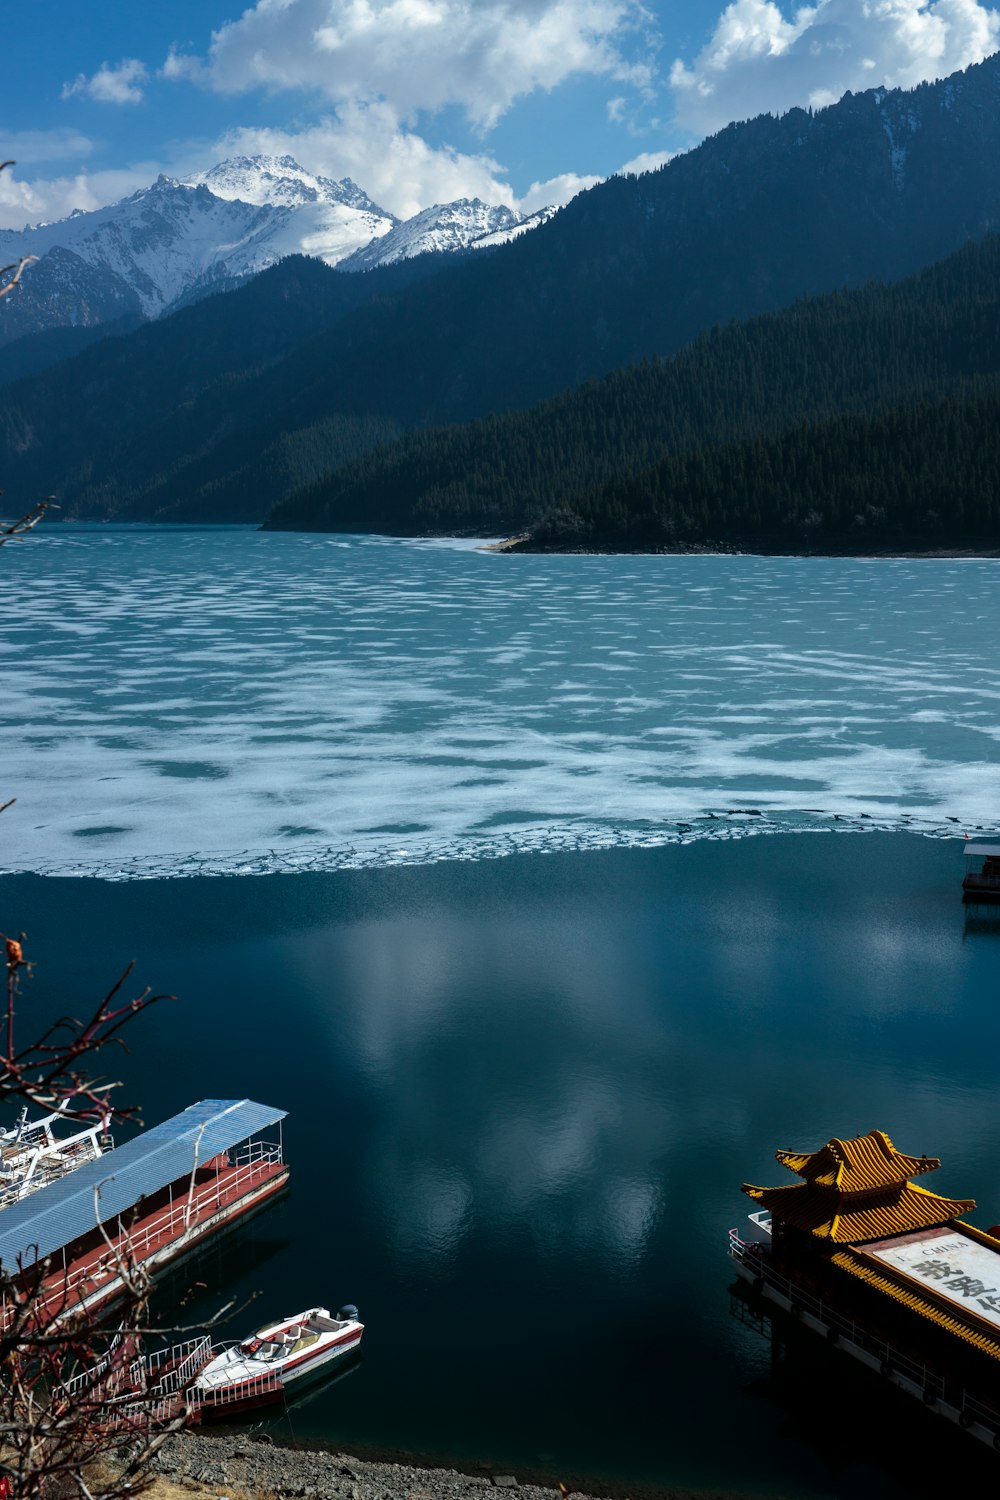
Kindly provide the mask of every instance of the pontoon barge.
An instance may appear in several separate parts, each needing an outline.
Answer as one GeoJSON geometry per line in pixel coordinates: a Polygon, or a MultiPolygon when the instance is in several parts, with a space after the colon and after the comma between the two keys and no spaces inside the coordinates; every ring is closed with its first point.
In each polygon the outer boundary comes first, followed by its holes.
{"type": "MultiPolygon", "coordinates": [[[[115,1150],[111,1157],[96,1159],[0,1212],[0,1268],[25,1284],[42,1284],[46,1314],[64,1316],[109,1302],[123,1291],[122,1254],[148,1271],[157,1271],[262,1206],[285,1187],[289,1170],[283,1160],[280,1124],[286,1112],[245,1100],[204,1100],[115,1150]]],[[[0,1298],[0,1320],[6,1321],[12,1311],[5,1297],[0,1298]]]]}
{"type": "Polygon", "coordinates": [[[964,904],[983,905],[1000,904],[1000,841],[966,841],[964,853],[967,860],[982,860],[981,868],[975,869],[970,865],[963,881],[963,900],[964,904]]]}
{"type": "Polygon", "coordinates": [[[729,1252],[738,1275],[752,1284],[754,1293],[778,1306],[901,1389],[919,1398],[928,1408],[1000,1450],[1000,1228],[987,1234],[958,1217],[976,1207],[974,1201],[947,1199],[908,1181],[939,1166],[937,1158],[903,1156],[882,1131],[847,1140],[832,1139],[816,1153],[777,1152],[778,1161],[805,1180],[800,1184],[770,1189],[744,1185],[744,1191],[761,1205],[744,1233],[729,1230],[729,1252]]]}

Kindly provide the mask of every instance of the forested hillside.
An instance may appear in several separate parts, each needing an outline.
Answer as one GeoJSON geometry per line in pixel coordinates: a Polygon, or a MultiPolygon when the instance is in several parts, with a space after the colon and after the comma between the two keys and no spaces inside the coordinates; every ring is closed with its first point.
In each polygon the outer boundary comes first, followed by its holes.
{"type": "MultiPolygon", "coordinates": [[[[463,426],[425,430],[355,461],[275,508],[268,526],[413,532],[460,530],[484,533],[521,530],[549,517],[537,540],[547,545],[658,545],[667,537],[693,542],[725,537],[729,523],[759,532],[766,521],[745,515],[740,501],[724,523],[724,494],[703,515],[712,484],[740,486],[734,464],[759,478],[761,463],[792,465],[774,473],[774,494],[796,491],[807,432],[829,431],[829,454],[822,465],[822,505],[828,510],[841,438],[852,415],[898,411],[902,427],[888,426],[871,451],[884,456],[893,431],[906,432],[913,412],[925,403],[943,413],[942,398],[954,396],[959,404],[985,380],[989,389],[1000,370],[1000,236],[990,236],[906,281],[804,300],[786,310],[706,333],[671,360],[645,363],[525,412],[463,426]],[[644,523],[648,516],[669,518],[672,530],[644,523]],[[698,499],[686,502],[685,483],[698,499]]],[[[882,506],[875,493],[882,479],[871,456],[864,460],[872,493],[858,505],[882,506]]],[[[798,504],[786,507],[790,525],[799,513],[798,504]]],[[[846,498],[862,480],[854,475],[844,492],[846,498]]]]}
{"type": "MultiPolygon", "coordinates": [[[[237,290],[209,298],[164,319],[100,341],[75,356],[7,386],[0,414],[0,446],[8,498],[25,506],[39,494],[57,490],[64,514],[141,518],[179,501],[193,501],[192,519],[253,520],[265,513],[276,492],[265,484],[249,500],[240,474],[250,455],[278,474],[284,473],[287,425],[275,416],[290,355],[310,347],[320,369],[336,357],[338,327],[361,309],[391,301],[402,289],[436,270],[442,258],[423,257],[362,275],[343,275],[317,261],[296,256],[265,272],[237,290]],[[199,511],[198,490],[211,492],[221,476],[231,476],[237,510],[212,514],[210,502],[199,511]]],[[[293,482],[329,469],[376,434],[379,441],[403,431],[400,422],[320,412],[297,457],[293,482]],[[320,468],[314,468],[318,451],[324,451],[320,468]],[[345,437],[330,442],[331,430],[345,437]]],[[[34,342],[67,337],[66,329],[11,345],[6,358],[28,364],[34,342]]],[[[30,296],[29,270],[18,293],[30,296]]]]}
{"type": "Polygon", "coordinates": [[[779,552],[867,552],[978,548],[1000,550],[1000,379],[994,377],[937,400],[914,400],[871,414],[853,413],[801,422],[783,433],[667,456],[651,469],[574,499],[573,507],[549,512],[517,550],[646,550],[703,548],[779,552]]]}
{"type": "Polygon", "coordinates": [[[283,495],[398,431],[522,409],[610,370],[673,353],[706,328],[790,304],[797,297],[909,274],[1000,225],[1000,57],[908,92],[873,89],[814,113],[801,110],[731,126],[653,174],[611,179],[579,197],[529,236],[459,263],[433,256],[359,277],[315,267],[267,272],[257,287],[214,298],[128,338],[102,343],[69,364],[8,388],[0,456],[10,496],[57,487],[66,514],[258,519],[283,495]]]}

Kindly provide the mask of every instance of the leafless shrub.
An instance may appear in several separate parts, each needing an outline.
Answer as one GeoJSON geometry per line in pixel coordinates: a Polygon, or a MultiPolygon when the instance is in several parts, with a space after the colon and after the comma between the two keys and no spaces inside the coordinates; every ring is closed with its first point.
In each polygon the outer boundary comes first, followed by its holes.
{"type": "MultiPolygon", "coordinates": [[[[0,1495],[45,1500],[122,1500],[148,1484],[151,1460],[167,1436],[189,1420],[182,1391],[167,1403],[140,1359],[142,1334],[149,1332],[150,1277],[126,1243],[112,1245],[101,1225],[95,1194],[95,1222],[114,1254],[114,1267],[122,1287],[111,1330],[96,1311],[86,1309],[49,1261],[20,1260],[16,1266],[0,1266],[0,1495]]],[[[73,1119],[110,1122],[135,1118],[135,1108],[111,1106],[108,1093],[118,1081],[93,1072],[111,1048],[123,1048],[123,1028],[162,997],[146,989],[128,996],[132,964],[102,997],[78,1015],[65,1014],[21,1043],[14,1021],[34,965],[25,952],[25,933],[0,936],[6,1007],[0,1015],[0,1119],[11,1104],[47,1115],[74,1099],[73,1119]]],[[[46,498],[15,522],[0,522],[0,546],[33,530],[53,502],[46,498]]],[[[22,273],[35,257],[28,256],[0,270],[0,299],[21,285],[22,273]]]]}

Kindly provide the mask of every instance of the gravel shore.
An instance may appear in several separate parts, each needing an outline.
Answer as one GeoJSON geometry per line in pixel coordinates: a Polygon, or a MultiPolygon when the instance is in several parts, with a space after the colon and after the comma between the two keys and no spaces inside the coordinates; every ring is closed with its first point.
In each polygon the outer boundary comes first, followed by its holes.
{"type": "MultiPolygon", "coordinates": [[[[230,1490],[253,1496],[313,1497],[317,1500],[483,1500],[494,1491],[516,1491],[520,1500],[561,1500],[557,1480],[550,1486],[537,1482],[521,1482],[513,1473],[468,1474],[454,1469],[365,1460],[339,1452],[302,1451],[277,1445],[266,1435],[186,1433],[171,1438],[155,1460],[155,1469],[167,1479],[194,1485],[214,1496],[230,1490]]],[[[647,1490],[610,1485],[599,1493],[633,1497],[656,1494],[663,1500],[737,1500],[732,1495],[717,1491],[677,1489],[647,1490]]],[[[572,1490],[576,1500],[592,1500],[585,1493],[572,1490]]]]}

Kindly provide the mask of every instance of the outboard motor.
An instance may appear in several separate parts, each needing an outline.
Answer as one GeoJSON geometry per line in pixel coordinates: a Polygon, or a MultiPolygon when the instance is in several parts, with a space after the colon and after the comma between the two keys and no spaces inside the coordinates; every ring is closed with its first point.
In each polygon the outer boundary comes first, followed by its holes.
{"type": "Polygon", "coordinates": [[[338,1321],[360,1320],[357,1307],[352,1304],[347,1304],[338,1311],[337,1316],[338,1321]]]}

